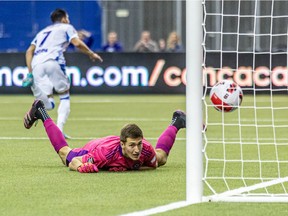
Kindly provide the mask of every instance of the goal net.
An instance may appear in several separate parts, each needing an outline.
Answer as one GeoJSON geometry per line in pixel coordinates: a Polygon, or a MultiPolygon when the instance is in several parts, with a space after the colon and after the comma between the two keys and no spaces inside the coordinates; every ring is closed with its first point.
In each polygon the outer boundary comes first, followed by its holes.
{"type": "Polygon", "coordinates": [[[204,169],[203,177],[205,199],[212,201],[231,201],[288,202],[288,94],[287,45],[288,1],[267,0],[263,1],[257,0],[216,0],[214,1],[203,1],[204,17],[203,21],[204,51],[203,76],[204,90],[203,101],[204,121],[208,130],[202,134],[204,143],[203,149],[204,169]],[[209,92],[214,84],[223,79],[231,79],[241,86],[244,94],[241,107],[230,113],[219,112],[213,107],[209,98],[209,92]]]}

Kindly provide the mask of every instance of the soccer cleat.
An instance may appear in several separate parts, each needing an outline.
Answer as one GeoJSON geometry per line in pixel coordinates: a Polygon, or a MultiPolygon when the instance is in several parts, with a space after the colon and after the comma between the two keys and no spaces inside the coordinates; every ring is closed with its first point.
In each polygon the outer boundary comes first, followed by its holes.
{"type": "Polygon", "coordinates": [[[22,86],[25,87],[31,87],[33,84],[33,77],[32,73],[28,73],[26,78],[24,80],[23,78],[22,86]]]}
{"type": "Polygon", "coordinates": [[[186,128],[186,113],[180,110],[178,110],[174,112],[172,118],[171,124],[169,125],[175,126],[178,130],[182,128],[186,128]]]}
{"type": "Polygon", "coordinates": [[[44,105],[42,101],[40,100],[35,100],[32,105],[31,109],[25,114],[24,119],[24,126],[26,129],[30,129],[33,125],[35,121],[36,122],[40,117],[40,114],[38,110],[39,107],[40,109],[40,107],[44,109],[44,105]]]}

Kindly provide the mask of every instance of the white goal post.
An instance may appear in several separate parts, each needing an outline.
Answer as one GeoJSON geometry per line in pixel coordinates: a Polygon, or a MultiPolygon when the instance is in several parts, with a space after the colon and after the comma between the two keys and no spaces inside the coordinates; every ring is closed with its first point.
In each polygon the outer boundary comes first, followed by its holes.
{"type": "Polygon", "coordinates": [[[288,1],[283,1],[285,6],[278,4],[276,0],[186,0],[186,67],[187,71],[186,102],[187,121],[186,134],[186,200],[128,214],[124,216],[146,216],[188,206],[195,203],[215,201],[232,202],[288,202],[288,94],[287,45],[288,1]],[[236,78],[235,73],[238,77],[237,83],[242,84],[244,92],[244,101],[240,108],[232,113],[220,113],[213,108],[208,96],[212,85],[225,76],[236,78]],[[284,46],[274,50],[274,41],[283,41],[283,36],[285,40],[284,46]],[[276,25],[283,27],[285,32],[278,32],[272,27],[276,25]],[[253,77],[252,83],[246,80],[240,83],[242,77],[253,77]],[[262,32],[262,26],[268,23],[261,19],[268,19],[269,27],[262,32]],[[234,30],[229,32],[225,24],[229,23],[234,30]],[[261,14],[262,10],[266,10],[270,8],[270,14],[261,14]],[[276,14],[275,10],[282,10],[283,14],[276,14]],[[202,126],[203,121],[206,125],[207,133],[202,126]],[[242,7],[251,9],[249,11],[242,11],[242,7]],[[268,47],[266,41],[261,37],[268,38],[268,47]],[[229,9],[235,9],[230,14],[229,9]],[[234,47],[228,46],[234,43],[234,47]],[[253,8],[249,3],[254,4],[253,8]]]}
{"type": "Polygon", "coordinates": [[[203,122],[202,113],[202,93],[203,89],[202,80],[202,65],[203,61],[202,48],[202,43],[203,39],[202,34],[202,24],[203,18],[202,11],[202,1],[200,0],[191,1],[187,0],[186,3],[186,67],[187,71],[186,100],[186,112],[187,116],[186,127],[186,201],[192,204],[202,202],[203,189],[202,178],[203,173],[202,156],[202,126],[203,122]]]}
{"type": "Polygon", "coordinates": [[[186,58],[187,76],[186,101],[187,121],[187,184],[187,202],[192,203],[207,201],[246,202],[288,202],[288,70],[287,43],[288,5],[287,1],[269,0],[264,1],[256,0],[229,0],[207,1],[187,0],[186,58]],[[238,109],[230,113],[222,113],[215,110],[209,99],[209,92],[212,86],[221,79],[231,79],[240,85],[244,93],[243,103],[238,109]],[[207,125],[207,131],[201,130],[202,121],[207,125]],[[203,68],[203,76],[199,73],[203,68]]]}

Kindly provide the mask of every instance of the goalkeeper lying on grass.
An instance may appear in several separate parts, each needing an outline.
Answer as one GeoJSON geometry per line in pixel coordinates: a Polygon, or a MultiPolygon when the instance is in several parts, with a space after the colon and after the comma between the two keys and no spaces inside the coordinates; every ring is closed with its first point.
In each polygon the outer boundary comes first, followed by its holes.
{"type": "Polygon", "coordinates": [[[122,128],[120,136],[109,136],[92,140],[81,148],[70,149],[62,133],[47,113],[41,100],[35,100],[31,108],[24,117],[24,124],[25,128],[30,129],[36,120],[41,119],[44,125],[47,134],[53,147],[60,157],[63,163],[71,169],[83,173],[91,173],[98,172],[98,169],[113,171],[137,170],[145,168],[155,168],[163,165],[167,162],[168,155],[174,143],[178,131],[182,128],[186,128],[186,114],[181,111],[176,111],[173,113],[172,122],[161,135],[158,139],[155,150],[153,147],[148,141],[143,138],[142,130],[136,124],[128,124],[122,128]]]}

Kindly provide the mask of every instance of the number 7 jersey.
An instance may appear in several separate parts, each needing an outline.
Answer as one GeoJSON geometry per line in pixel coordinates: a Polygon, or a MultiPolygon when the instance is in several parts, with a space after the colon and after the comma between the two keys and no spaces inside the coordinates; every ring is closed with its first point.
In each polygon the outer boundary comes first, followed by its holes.
{"type": "Polygon", "coordinates": [[[44,29],[39,32],[36,36],[31,43],[36,46],[32,62],[32,69],[37,65],[52,59],[57,61],[61,65],[65,65],[65,59],[63,54],[70,43],[71,39],[78,37],[77,31],[75,29],[72,25],[63,23],[55,23],[55,24],[48,26],[44,29]]]}

